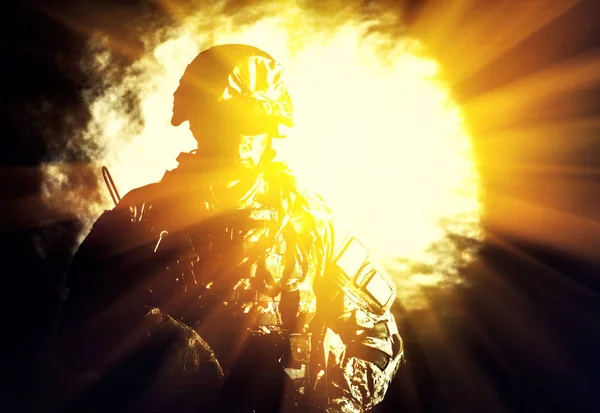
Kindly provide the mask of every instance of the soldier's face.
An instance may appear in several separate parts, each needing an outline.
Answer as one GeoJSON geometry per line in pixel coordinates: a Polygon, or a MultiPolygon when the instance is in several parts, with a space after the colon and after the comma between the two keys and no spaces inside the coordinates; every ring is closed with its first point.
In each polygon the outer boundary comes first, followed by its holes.
{"type": "Polygon", "coordinates": [[[198,142],[198,152],[206,157],[221,161],[222,163],[240,166],[247,168],[254,168],[259,164],[264,154],[270,143],[271,136],[267,133],[250,134],[238,131],[238,129],[224,123],[213,123],[201,122],[190,118],[190,129],[198,142]]]}
{"type": "Polygon", "coordinates": [[[207,105],[196,105],[194,110],[187,112],[191,101],[197,103],[198,97],[186,97],[179,87],[174,94],[173,115],[172,124],[177,125],[185,119],[189,119],[189,128],[198,143],[198,152],[204,156],[226,164],[232,164],[248,168],[256,167],[260,162],[265,151],[269,147],[271,139],[270,134],[265,132],[266,126],[253,118],[245,115],[244,110],[238,110],[235,106],[227,108],[207,105]]]}

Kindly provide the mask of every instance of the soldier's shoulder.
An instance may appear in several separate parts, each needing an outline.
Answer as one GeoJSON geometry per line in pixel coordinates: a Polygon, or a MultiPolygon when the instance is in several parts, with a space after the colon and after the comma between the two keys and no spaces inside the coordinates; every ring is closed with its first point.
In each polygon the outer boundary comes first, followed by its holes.
{"type": "Polygon", "coordinates": [[[299,178],[293,171],[286,162],[280,161],[271,161],[266,169],[266,174],[267,180],[277,183],[277,186],[292,193],[303,201],[314,205],[315,207],[319,205],[324,208],[326,208],[326,202],[323,197],[299,179],[299,178]]]}
{"type": "Polygon", "coordinates": [[[115,209],[128,208],[132,205],[138,205],[151,202],[158,197],[161,192],[163,192],[163,185],[159,182],[155,182],[131,190],[124,195],[119,203],[115,209]]]}
{"type": "Polygon", "coordinates": [[[96,220],[90,228],[86,237],[85,243],[90,243],[90,240],[100,237],[105,237],[109,231],[123,231],[123,225],[131,224],[133,218],[134,210],[140,210],[144,204],[150,204],[150,201],[156,193],[158,188],[156,183],[155,183],[132,189],[123,196],[115,207],[111,209],[106,209],[96,220]]]}

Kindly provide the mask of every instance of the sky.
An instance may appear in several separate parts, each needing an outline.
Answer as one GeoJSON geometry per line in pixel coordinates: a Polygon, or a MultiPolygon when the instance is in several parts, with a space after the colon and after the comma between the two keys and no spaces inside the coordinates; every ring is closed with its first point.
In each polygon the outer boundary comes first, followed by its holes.
{"type": "MultiPolygon", "coordinates": [[[[413,1],[363,3],[361,11],[372,14],[375,6],[398,13],[400,23],[385,30],[403,30],[422,42],[443,68],[454,98],[462,108],[471,134],[482,191],[484,239],[476,259],[460,271],[465,282],[451,287],[423,289],[430,306],[418,310],[399,303],[394,307],[409,363],[400,371],[379,411],[440,412],[529,412],[596,411],[600,398],[596,391],[600,382],[600,328],[597,321],[600,314],[600,255],[596,252],[600,243],[600,74],[600,28],[597,23],[600,7],[597,1],[413,1]]],[[[126,67],[144,54],[143,33],[156,33],[156,43],[182,12],[207,6],[204,2],[98,1],[36,1],[3,4],[0,41],[4,55],[1,66],[4,79],[0,96],[3,149],[0,153],[1,233],[0,257],[3,264],[5,317],[2,380],[0,400],[11,411],[51,411],[61,397],[64,377],[52,356],[52,338],[65,294],[64,275],[84,224],[74,216],[55,219],[43,196],[43,165],[59,160],[83,165],[94,157],[94,142],[88,142],[85,150],[71,143],[75,132],[84,129],[93,117],[85,100],[99,92],[108,75],[93,78],[82,60],[89,52],[90,38],[100,33],[108,36],[108,45],[116,51],[116,67],[126,67]]],[[[333,19],[344,18],[342,2],[304,2],[305,12],[333,19]]],[[[257,2],[227,2],[221,13],[252,18],[257,2]]],[[[85,170],[67,183],[98,190],[92,171],[85,170]]]]}

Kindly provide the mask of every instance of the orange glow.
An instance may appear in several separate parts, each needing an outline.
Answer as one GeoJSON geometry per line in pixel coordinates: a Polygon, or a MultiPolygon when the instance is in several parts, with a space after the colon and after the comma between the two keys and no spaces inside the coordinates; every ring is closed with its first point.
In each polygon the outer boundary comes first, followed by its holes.
{"type": "MultiPolygon", "coordinates": [[[[133,65],[128,76],[89,105],[93,118],[86,136],[107,147],[107,155],[98,162],[109,168],[121,193],[160,179],[165,170],[175,168],[177,153],[193,149],[195,142],[185,124],[175,129],[170,124],[172,95],[186,66],[200,51],[214,44],[248,43],[266,50],[283,64],[295,109],[295,128],[275,148],[282,159],[287,161],[305,186],[322,194],[342,221],[347,222],[383,262],[395,277],[405,306],[417,305],[420,285],[437,285],[462,262],[467,261],[473,251],[457,251],[446,238],[448,233],[480,239],[478,182],[469,137],[464,128],[460,109],[452,100],[448,89],[440,79],[440,67],[436,62],[422,55],[420,42],[406,37],[398,38],[375,31],[367,35],[374,23],[350,16],[341,23],[327,27],[316,24],[316,19],[296,6],[290,6],[273,17],[266,17],[246,26],[233,25],[233,17],[205,18],[207,12],[183,19],[179,27],[171,32],[168,40],[156,46],[133,65]],[[121,100],[127,89],[137,91],[144,125],[140,130],[132,126],[121,100]],[[409,271],[409,266],[427,265],[432,271],[409,271]]],[[[96,51],[93,63],[98,69],[108,64],[110,53],[96,51]]],[[[94,213],[111,206],[108,198],[94,213]]],[[[94,47],[104,50],[101,42],[94,47]]]]}

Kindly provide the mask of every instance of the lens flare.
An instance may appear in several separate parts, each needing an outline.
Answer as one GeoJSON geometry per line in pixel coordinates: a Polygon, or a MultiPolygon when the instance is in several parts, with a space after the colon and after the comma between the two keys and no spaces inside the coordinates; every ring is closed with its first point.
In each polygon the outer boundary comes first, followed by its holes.
{"type": "MultiPolygon", "coordinates": [[[[325,25],[311,14],[295,6],[280,9],[278,13],[242,25],[236,24],[236,16],[216,15],[205,12],[186,18],[168,32],[167,40],[156,44],[154,38],[146,39],[147,53],[100,93],[90,94],[88,100],[92,119],[81,141],[93,141],[103,150],[97,164],[109,167],[121,195],[134,188],[160,179],[165,170],[175,168],[178,153],[194,149],[195,142],[186,126],[175,128],[170,126],[172,95],[187,64],[202,50],[215,44],[246,43],[266,50],[283,64],[295,109],[295,128],[275,147],[280,157],[289,163],[303,185],[322,194],[340,219],[351,227],[384,263],[397,282],[399,298],[406,307],[425,306],[421,288],[460,283],[459,270],[473,255],[480,237],[478,181],[469,137],[462,120],[461,111],[442,81],[439,64],[425,56],[418,41],[376,30],[387,15],[375,21],[353,16],[325,25]],[[137,113],[125,101],[133,95],[137,113]]],[[[91,44],[87,61],[91,72],[99,73],[111,63],[111,51],[108,44],[97,38],[91,44]]],[[[92,222],[103,209],[111,207],[108,192],[102,203],[73,206],[80,214],[86,211],[92,222]]],[[[46,169],[49,192],[61,179],[61,169],[53,166],[46,169]]]]}

